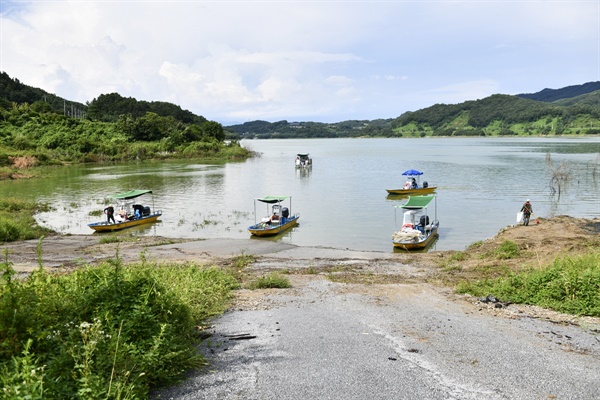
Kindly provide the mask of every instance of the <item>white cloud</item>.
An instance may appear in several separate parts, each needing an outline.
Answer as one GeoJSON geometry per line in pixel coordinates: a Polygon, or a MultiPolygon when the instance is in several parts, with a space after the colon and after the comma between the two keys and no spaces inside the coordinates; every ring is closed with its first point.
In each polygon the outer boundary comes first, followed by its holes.
{"type": "Polygon", "coordinates": [[[500,93],[515,94],[600,80],[598,63],[599,17],[594,2],[570,2],[458,1],[416,2],[210,1],[133,1],[113,2],[81,1],[3,2],[0,11],[0,69],[23,82],[75,101],[86,102],[104,93],[116,92],[143,100],[170,101],[205,117],[225,123],[257,119],[319,120],[335,122],[340,120],[386,118],[441,102],[455,103],[500,93]]]}
{"type": "Polygon", "coordinates": [[[438,103],[446,103],[453,104],[462,102],[466,99],[475,100],[483,98],[499,92],[499,86],[497,82],[490,80],[484,80],[480,81],[475,81],[463,82],[431,89],[423,92],[422,94],[429,98],[434,97],[440,99],[438,103]]]}

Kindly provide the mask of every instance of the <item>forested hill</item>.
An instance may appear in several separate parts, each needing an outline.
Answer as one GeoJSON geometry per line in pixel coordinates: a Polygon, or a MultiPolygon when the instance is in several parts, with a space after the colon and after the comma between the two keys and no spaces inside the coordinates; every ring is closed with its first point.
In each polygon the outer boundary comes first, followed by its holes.
{"type": "Polygon", "coordinates": [[[413,112],[407,112],[394,119],[368,121],[364,120],[346,121],[332,124],[309,122],[294,122],[282,121],[271,123],[264,121],[256,121],[225,127],[245,138],[297,138],[320,137],[359,137],[364,136],[399,137],[448,136],[486,136],[531,135],[600,134],[600,82],[591,82],[582,85],[572,86],[557,90],[545,89],[537,93],[516,96],[496,94],[483,99],[456,104],[438,104],[413,112]]]}
{"type": "Polygon", "coordinates": [[[544,102],[513,96],[497,94],[477,101],[470,101],[454,105],[439,104],[414,112],[409,112],[404,114],[392,121],[392,129],[401,135],[464,136],[531,135],[566,134],[600,134],[600,103],[591,104],[583,101],[591,96],[599,96],[600,92],[594,92],[569,105],[564,105],[544,102]]]}
{"type": "Polygon", "coordinates": [[[13,103],[22,104],[26,103],[31,105],[36,104],[38,108],[42,108],[46,110],[50,109],[58,113],[63,113],[66,115],[75,114],[76,109],[78,114],[85,112],[86,108],[84,104],[67,100],[38,88],[35,88],[22,83],[17,79],[12,78],[6,73],[0,70],[0,107],[7,109],[13,103]]]}
{"type": "Polygon", "coordinates": [[[219,123],[194,114],[173,104],[159,101],[149,102],[124,97],[116,93],[101,95],[86,105],[68,101],[57,96],[21,83],[0,72],[0,180],[22,175],[14,171],[40,165],[85,162],[118,162],[135,160],[192,158],[221,161],[251,157],[251,152],[240,146],[237,136],[230,136],[219,123]]]}
{"type": "Polygon", "coordinates": [[[183,110],[180,106],[170,103],[158,101],[148,102],[129,97],[124,97],[117,93],[103,94],[86,104],[71,101],[47,92],[41,89],[32,87],[22,83],[18,79],[14,79],[4,72],[0,72],[0,107],[7,109],[14,103],[31,105],[36,110],[48,111],[50,109],[57,113],[77,118],[85,118],[97,121],[108,122],[117,122],[122,115],[127,115],[135,119],[143,117],[148,113],[153,113],[162,117],[171,117],[180,122],[188,124],[201,124],[207,121],[205,117],[196,115],[187,110],[183,110]]]}

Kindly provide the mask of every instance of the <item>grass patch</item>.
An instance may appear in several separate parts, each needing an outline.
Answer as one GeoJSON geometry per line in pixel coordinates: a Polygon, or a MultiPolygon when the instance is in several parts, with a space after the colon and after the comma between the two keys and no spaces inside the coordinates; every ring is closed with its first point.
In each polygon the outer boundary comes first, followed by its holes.
{"type": "Polygon", "coordinates": [[[467,259],[468,257],[467,253],[459,251],[455,251],[450,257],[450,261],[463,261],[467,259]]]}
{"type": "Polygon", "coordinates": [[[240,255],[232,257],[232,267],[238,270],[242,270],[244,269],[250,264],[256,261],[256,257],[254,255],[242,253],[240,255]]]}
{"type": "Polygon", "coordinates": [[[600,316],[600,252],[595,251],[587,254],[558,258],[550,265],[541,269],[534,269],[530,268],[520,273],[507,273],[506,276],[492,279],[484,279],[473,282],[460,283],[457,287],[458,293],[469,293],[476,296],[484,296],[491,293],[502,301],[509,302],[535,305],[574,315],[600,316]]]}
{"type": "Polygon", "coordinates": [[[463,269],[461,265],[457,263],[447,263],[441,266],[441,271],[446,273],[450,273],[459,272],[463,269]]]}
{"type": "Polygon", "coordinates": [[[59,399],[72,398],[134,399],[147,398],[150,388],[172,384],[183,378],[183,372],[205,363],[194,349],[201,336],[198,326],[205,320],[224,311],[233,290],[240,286],[235,278],[220,269],[195,265],[141,263],[125,266],[116,258],[97,267],[85,266],[69,274],[60,275],[48,273],[41,267],[25,279],[17,279],[7,254],[0,266],[0,380],[3,398],[59,399]]]}
{"type": "Polygon", "coordinates": [[[496,249],[489,255],[497,259],[502,260],[511,259],[516,258],[520,256],[520,251],[518,245],[514,242],[508,240],[504,240],[498,248],[496,249]]]}
{"type": "Polygon", "coordinates": [[[35,203],[13,198],[0,199],[0,243],[39,238],[53,231],[39,226],[33,217],[36,212],[51,210],[48,205],[35,203]]]}
{"type": "Polygon", "coordinates": [[[282,275],[281,273],[275,272],[259,277],[253,281],[248,284],[248,288],[253,289],[278,288],[290,288],[291,284],[288,278],[282,275]]]}
{"type": "Polygon", "coordinates": [[[468,246],[467,250],[474,250],[481,247],[483,245],[483,241],[476,241],[468,246]]]}
{"type": "Polygon", "coordinates": [[[103,215],[103,210],[93,210],[88,213],[89,216],[99,217],[103,215]]]}
{"type": "Polygon", "coordinates": [[[131,235],[121,235],[114,234],[110,235],[105,235],[100,238],[99,243],[102,244],[116,243],[127,242],[135,242],[138,240],[135,236],[131,235]]]}

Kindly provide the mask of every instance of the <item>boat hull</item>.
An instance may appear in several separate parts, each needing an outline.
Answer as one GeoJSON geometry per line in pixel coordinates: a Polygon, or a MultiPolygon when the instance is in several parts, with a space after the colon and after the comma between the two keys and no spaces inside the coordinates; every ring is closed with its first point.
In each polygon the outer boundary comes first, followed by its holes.
{"type": "Polygon", "coordinates": [[[437,188],[436,186],[432,186],[432,187],[423,188],[411,189],[386,189],[389,194],[400,195],[424,195],[433,193],[437,188]]]}
{"type": "Polygon", "coordinates": [[[163,213],[156,213],[137,219],[114,223],[109,223],[106,221],[99,222],[88,224],[90,228],[97,232],[111,232],[120,230],[148,223],[156,222],[163,213]]]}
{"type": "Polygon", "coordinates": [[[423,249],[430,245],[433,241],[438,235],[438,231],[439,225],[437,225],[430,231],[429,231],[428,235],[421,239],[413,240],[399,241],[393,240],[392,242],[394,247],[403,249],[408,250],[423,249]]]}
{"type": "Polygon", "coordinates": [[[299,216],[295,216],[287,219],[285,223],[278,225],[270,225],[263,223],[256,224],[249,227],[248,230],[251,234],[259,237],[266,236],[274,236],[295,226],[298,224],[299,216]]]}

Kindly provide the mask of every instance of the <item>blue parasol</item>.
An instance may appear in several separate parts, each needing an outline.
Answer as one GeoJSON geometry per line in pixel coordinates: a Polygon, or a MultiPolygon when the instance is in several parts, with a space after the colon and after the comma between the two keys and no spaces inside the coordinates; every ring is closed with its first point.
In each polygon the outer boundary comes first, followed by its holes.
{"type": "Polygon", "coordinates": [[[424,173],[417,170],[411,169],[402,173],[402,175],[409,176],[418,176],[423,174],[424,173]]]}

